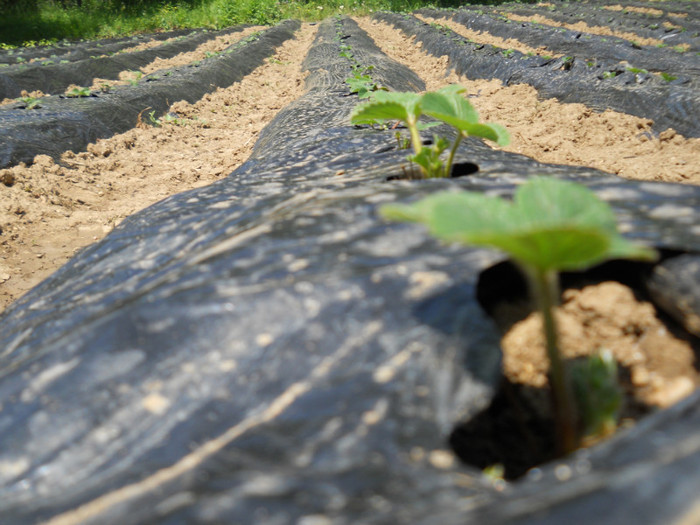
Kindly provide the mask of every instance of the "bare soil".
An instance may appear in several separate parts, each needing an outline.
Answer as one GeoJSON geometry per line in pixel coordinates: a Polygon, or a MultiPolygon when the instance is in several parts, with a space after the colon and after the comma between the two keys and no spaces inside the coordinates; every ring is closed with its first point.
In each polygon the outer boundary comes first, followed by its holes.
{"type": "MultiPolygon", "coordinates": [[[[700,376],[694,366],[696,356],[689,340],[680,338],[670,332],[659,318],[653,304],[636,299],[631,289],[617,282],[609,281],[579,289],[569,289],[563,295],[563,302],[556,312],[560,338],[560,349],[565,358],[572,359],[607,349],[628,372],[630,393],[640,402],[647,406],[667,407],[691,393],[700,383],[700,376]]],[[[502,342],[504,354],[504,374],[511,383],[542,387],[546,385],[548,364],[542,332],[542,321],[539,313],[532,313],[508,328],[502,342]]],[[[508,304],[503,306],[499,316],[506,318],[516,315],[519,305],[508,304]]]]}
{"type": "Polygon", "coordinates": [[[649,46],[656,46],[664,43],[662,40],[642,37],[633,33],[611,30],[610,28],[598,26],[590,26],[582,21],[571,24],[567,23],[561,23],[538,14],[530,16],[524,16],[504,11],[500,13],[514,21],[529,22],[535,22],[556,27],[563,27],[570,30],[577,31],[604,36],[611,36],[635,42],[640,45],[649,46]]]}
{"type": "Polygon", "coordinates": [[[467,39],[484,44],[496,46],[505,50],[512,49],[516,50],[524,54],[532,54],[542,56],[560,57],[562,54],[553,52],[544,46],[538,48],[534,48],[514,38],[505,39],[491,35],[487,32],[484,32],[471,30],[460,24],[450,19],[438,19],[426,16],[415,15],[416,17],[430,24],[437,24],[445,26],[461,36],[467,39]]]}
{"type": "Polygon", "coordinates": [[[91,88],[93,90],[98,90],[105,84],[112,86],[121,85],[125,85],[134,81],[138,81],[141,75],[146,75],[160,71],[186,65],[198,61],[204,60],[208,53],[217,53],[257,32],[266,29],[262,26],[254,26],[246,28],[242,31],[231,34],[220,36],[203,43],[194,50],[186,53],[181,53],[168,59],[157,58],[137,71],[122,71],[119,75],[119,81],[104,79],[94,79],[91,88]]]}
{"type": "Polygon", "coordinates": [[[602,8],[607,10],[619,12],[624,11],[635,13],[646,14],[657,17],[662,16],[664,12],[661,10],[653,8],[649,8],[629,6],[614,5],[612,6],[602,6],[602,8]]]}

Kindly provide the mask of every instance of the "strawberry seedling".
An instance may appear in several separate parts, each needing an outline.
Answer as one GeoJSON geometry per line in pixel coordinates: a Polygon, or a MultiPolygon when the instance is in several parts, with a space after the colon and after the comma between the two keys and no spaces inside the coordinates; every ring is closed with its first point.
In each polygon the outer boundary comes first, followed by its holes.
{"type": "Polygon", "coordinates": [[[618,404],[619,391],[610,385],[616,375],[608,360],[594,361],[575,372],[573,382],[566,370],[558,347],[556,322],[552,311],[559,300],[559,272],[583,270],[609,259],[653,260],[658,256],[654,250],[629,242],[618,233],[615,216],[608,204],[582,185],[553,178],[538,177],[519,187],[512,202],[474,192],[444,192],[435,194],[410,205],[384,205],[380,211],[384,217],[394,220],[425,223],[432,234],[442,240],[499,249],[508,254],[525,275],[543,321],[544,340],[550,365],[549,377],[558,446],[560,453],[569,453],[580,445],[582,435],[587,431],[606,431],[610,426],[610,417],[614,417],[618,404]],[[575,396],[583,390],[589,390],[586,396],[575,396]]]}

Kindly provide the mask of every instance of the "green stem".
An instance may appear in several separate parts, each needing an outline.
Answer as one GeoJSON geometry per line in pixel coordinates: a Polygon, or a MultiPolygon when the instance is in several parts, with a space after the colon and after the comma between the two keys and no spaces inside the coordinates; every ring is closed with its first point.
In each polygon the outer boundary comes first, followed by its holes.
{"type": "Polygon", "coordinates": [[[567,454],[574,451],[577,447],[577,423],[578,419],[576,407],[571,387],[558,346],[558,337],[556,323],[553,310],[559,299],[558,273],[554,271],[543,271],[536,269],[528,269],[527,273],[536,299],[538,308],[542,316],[546,343],[546,350],[550,365],[549,377],[551,389],[557,439],[558,453],[567,454]]]}
{"type": "Polygon", "coordinates": [[[413,146],[414,152],[417,156],[421,152],[422,148],[422,140],[418,131],[417,122],[412,120],[407,120],[407,126],[409,130],[413,146]]]}
{"type": "Polygon", "coordinates": [[[463,137],[462,131],[459,131],[454,143],[451,149],[449,154],[448,161],[445,167],[445,177],[450,177],[455,154],[460,143],[463,137]]]}

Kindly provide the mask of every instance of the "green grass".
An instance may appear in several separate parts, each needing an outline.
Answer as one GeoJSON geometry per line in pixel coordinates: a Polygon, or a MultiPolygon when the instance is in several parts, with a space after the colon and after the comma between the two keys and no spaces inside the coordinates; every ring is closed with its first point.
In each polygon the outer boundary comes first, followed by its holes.
{"type": "MultiPolygon", "coordinates": [[[[287,18],[295,18],[307,21],[317,21],[336,14],[365,15],[377,10],[408,11],[428,6],[437,7],[455,7],[465,2],[458,0],[437,0],[431,1],[411,0],[179,0],[67,0],[26,0],[20,3],[9,0],[0,0],[0,48],[13,46],[45,44],[65,39],[70,40],[91,39],[122,36],[145,32],[186,28],[206,28],[217,29],[243,23],[270,25],[287,18]]],[[[484,3],[503,3],[499,0],[492,0],[484,3]]]]}

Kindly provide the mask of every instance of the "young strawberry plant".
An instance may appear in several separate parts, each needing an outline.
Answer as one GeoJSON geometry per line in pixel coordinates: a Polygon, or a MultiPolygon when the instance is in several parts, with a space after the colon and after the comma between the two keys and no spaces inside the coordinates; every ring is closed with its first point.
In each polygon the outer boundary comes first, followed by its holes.
{"type": "Polygon", "coordinates": [[[379,91],[372,93],[369,102],[356,106],[351,115],[351,122],[356,125],[363,124],[373,124],[389,121],[402,121],[409,131],[414,154],[408,158],[417,164],[425,178],[450,177],[455,154],[461,141],[468,136],[483,137],[504,146],[510,141],[506,129],[497,124],[480,123],[478,114],[471,104],[463,95],[466,89],[457,85],[451,85],[434,92],[429,92],[422,95],[411,92],[389,92],[379,91]],[[424,147],[419,133],[421,126],[419,120],[422,115],[432,117],[453,127],[456,131],[456,136],[451,145],[445,138],[435,137],[432,145],[424,147]],[[449,155],[446,163],[441,160],[441,154],[449,148],[449,155]]]}
{"type": "Polygon", "coordinates": [[[547,356],[550,363],[549,375],[558,446],[560,453],[569,453],[577,448],[584,433],[610,427],[610,420],[617,412],[619,391],[609,385],[616,380],[615,368],[605,361],[575,370],[576,387],[566,370],[558,348],[556,323],[553,310],[559,299],[559,272],[582,270],[610,259],[654,260],[657,253],[653,250],[627,241],[618,233],[615,216],[608,204],[582,185],[553,178],[537,177],[517,189],[513,202],[473,192],[444,192],[435,194],[410,205],[386,205],[381,208],[381,215],[393,220],[425,223],[432,234],[442,240],[500,249],[509,255],[523,272],[542,317],[547,356]]]}
{"type": "Polygon", "coordinates": [[[40,99],[36,97],[28,96],[23,96],[16,99],[16,101],[21,103],[23,108],[28,110],[40,108],[40,99]]]}
{"type": "Polygon", "coordinates": [[[91,91],[89,87],[75,87],[67,92],[66,91],[65,96],[69,98],[74,98],[91,97],[91,91]]]}
{"type": "Polygon", "coordinates": [[[351,93],[356,93],[360,99],[365,99],[370,97],[375,92],[381,90],[387,91],[385,87],[381,86],[372,79],[370,72],[375,68],[372,66],[363,66],[359,64],[355,64],[352,66],[353,76],[346,79],[346,83],[348,84],[351,93]]]}

